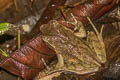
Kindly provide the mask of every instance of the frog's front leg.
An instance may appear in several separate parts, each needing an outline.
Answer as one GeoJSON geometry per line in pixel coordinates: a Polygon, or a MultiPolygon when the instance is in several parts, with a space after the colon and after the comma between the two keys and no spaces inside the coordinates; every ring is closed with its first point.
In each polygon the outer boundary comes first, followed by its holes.
{"type": "Polygon", "coordinates": [[[85,38],[86,36],[86,32],[84,27],[82,23],[83,22],[79,22],[75,28],[74,29],[74,34],[80,38],[85,38]]]}
{"type": "Polygon", "coordinates": [[[71,12],[71,16],[73,20],[72,22],[66,21],[64,21],[68,24],[71,24],[75,26],[75,29],[74,27],[73,32],[77,37],[82,38],[86,37],[86,31],[82,22],[77,20],[73,14],[71,12]]]}
{"type": "Polygon", "coordinates": [[[77,20],[73,14],[71,12],[71,16],[72,16],[74,21],[73,25],[75,25],[75,27],[73,31],[75,35],[81,38],[87,37],[86,36],[86,31],[82,22],[77,20]]]}
{"type": "Polygon", "coordinates": [[[57,57],[58,61],[55,67],[56,68],[51,69],[53,70],[48,71],[48,75],[49,74],[59,71],[64,70],[65,65],[64,67],[64,61],[63,57],[60,53],[56,52],[57,57]]]}
{"type": "Polygon", "coordinates": [[[58,61],[57,66],[56,64],[56,69],[62,69],[64,66],[64,60],[62,55],[57,52],[56,53],[58,61]]]}

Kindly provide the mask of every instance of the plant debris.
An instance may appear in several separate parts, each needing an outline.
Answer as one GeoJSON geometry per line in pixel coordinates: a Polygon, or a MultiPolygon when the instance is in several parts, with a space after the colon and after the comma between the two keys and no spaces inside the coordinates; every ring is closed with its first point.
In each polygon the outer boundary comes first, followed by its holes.
{"type": "MultiPolygon", "coordinates": [[[[81,21],[85,24],[88,24],[88,20],[84,17],[88,16],[93,20],[95,20],[100,17],[107,12],[110,11],[117,6],[117,0],[107,0],[109,1],[104,0],[100,1],[101,0],[91,0],[91,2],[78,5],[75,6],[71,8],[65,8],[65,14],[67,15],[66,17],[62,15],[61,14],[59,7],[60,6],[64,6],[64,4],[66,0],[51,0],[47,8],[40,19],[37,23],[36,26],[38,27],[34,27],[31,32],[26,35],[28,36],[23,36],[22,39],[23,39],[21,43],[22,45],[20,49],[16,50],[16,45],[11,45],[7,44],[12,48],[11,54],[6,58],[0,55],[0,67],[10,72],[15,75],[20,76],[25,79],[29,80],[34,78],[39,72],[40,71],[49,64],[51,60],[55,57],[55,52],[46,45],[45,44],[41,39],[41,34],[39,30],[40,25],[47,24],[49,23],[47,22],[55,18],[59,23],[60,24],[66,26],[69,28],[74,29],[74,26],[67,23],[72,22],[73,22],[73,19],[70,13],[73,13],[78,21],[80,20],[81,21]],[[57,17],[55,16],[56,12],[57,12],[59,16],[57,17]],[[91,8],[87,6],[92,5],[94,6],[91,8]],[[96,5],[97,2],[100,5],[96,5]],[[44,59],[44,62],[41,60],[44,59]],[[84,14],[82,13],[87,12],[84,14]],[[84,7],[84,11],[83,9],[84,7]]],[[[111,62],[113,61],[113,63],[117,60],[119,49],[119,43],[116,44],[116,43],[112,41],[116,40],[120,41],[119,40],[118,36],[117,38],[115,37],[120,35],[119,34],[115,35],[114,33],[111,34],[114,34],[113,39],[110,39],[108,38],[112,36],[110,35],[107,34],[113,32],[111,30],[107,28],[108,29],[104,29],[103,34],[104,41],[107,54],[107,61],[109,61],[105,64],[112,64],[111,62]]],[[[19,4],[17,5],[13,2],[12,6],[14,6],[14,10],[12,9],[10,9],[10,13],[13,14],[13,15],[15,19],[11,18],[11,15],[5,17],[7,18],[1,20],[14,22],[18,21],[23,17],[24,17],[30,13],[39,8],[30,8],[38,1],[36,0],[32,1],[26,0],[27,1],[22,0],[21,3],[25,2],[20,10],[19,4]],[[23,10],[23,12],[28,10],[28,13],[24,14],[25,15],[18,16],[17,13],[22,10],[23,10]],[[24,8],[23,8],[24,6],[28,6],[24,8]]],[[[80,79],[80,78],[84,80],[88,79],[93,80],[104,80],[102,73],[103,73],[105,68],[104,69],[99,71],[95,74],[92,75],[80,76],[77,78],[72,74],[73,77],[71,77],[67,76],[63,77],[64,74],[61,74],[58,80],[61,79],[63,79],[62,80],[71,78],[72,79],[80,79]]],[[[17,39],[16,36],[13,36],[12,39],[14,42],[14,44],[16,44],[17,39]]],[[[6,46],[7,45],[3,45],[4,41],[5,40],[2,40],[2,46],[6,46]]],[[[100,25],[98,27],[97,25],[98,32],[99,30],[101,25],[100,25]]],[[[115,33],[120,31],[118,31],[114,28],[115,29],[115,33]]],[[[6,42],[10,43],[7,41],[4,42],[8,43],[6,42]]],[[[57,76],[56,78],[53,79],[57,79],[57,76]]],[[[87,25],[88,27],[90,26],[88,25],[87,25]]],[[[116,79],[118,77],[117,75],[116,79]]],[[[3,10],[6,11],[8,10],[3,10]]]]}

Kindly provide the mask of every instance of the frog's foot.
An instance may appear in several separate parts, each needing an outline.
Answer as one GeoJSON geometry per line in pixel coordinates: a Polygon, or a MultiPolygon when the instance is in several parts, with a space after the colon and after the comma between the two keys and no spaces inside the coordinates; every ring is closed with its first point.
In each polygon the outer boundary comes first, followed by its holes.
{"type": "Polygon", "coordinates": [[[77,37],[81,38],[85,38],[87,36],[86,31],[82,23],[83,22],[79,22],[78,24],[78,28],[77,25],[75,28],[77,28],[77,29],[74,29],[74,33],[77,37]]]}
{"type": "Polygon", "coordinates": [[[58,62],[55,67],[48,71],[48,74],[51,74],[55,72],[62,71],[64,68],[64,62],[63,58],[61,54],[57,54],[58,62]]]}
{"type": "Polygon", "coordinates": [[[63,21],[64,24],[64,22],[68,24],[72,24],[75,28],[74,27],[73,32],[77,37],[81,38],[85,38],[86,36],[86,31],[82,22],[77,20],[73,14],[71,12],[72,19],[74,20],[70,21],[63,21]]]}
{"type": "Polygon", "coordinates": [[[90,23],[92,25],[93,29],[94,29],[95,33],[91,32],[90,38],[91,38],[91,42],[88,42],[92,44],[92,47],[94,50],[98,58],[99,63],[102,63],[102,64],[106,62],[106,50],[105,50],[105,44],[104,44],[103,37],[102,37],[102,32],[103,32],[104,25],[103,24],[100,31],[100,34],[93,23],[92,22],[88,16],[87,18],[90,23]],[[96,33],[96,34],[95,34],[96,33]]]}
{"type": "Polygon", "coordinates": [[[73,19],[74,22],[71,24],[75,25],[75,27],[73,31],[75,35],[81,38],[87,37],[86,36],[86,31],[82,22],[77,20],[73,14],[71,12],[71,15],[73,19]]]}
{"type": "MultiPolygon", "coordinates": [[[[63,58],[61,54],[57,54],[58,62],[56,65],[57,66],[53,66],[51,67],[47,66],[47,65],[44,59],[43,58],[41,59],[44,64],[46,68],[45,72],[47,73],[45,74],[51,74],[56,72],[61,71],[64,69],[64,62],[63,58]]],[[[57,52],[56,51],[56,53],[57,53],[57,52]]]]}

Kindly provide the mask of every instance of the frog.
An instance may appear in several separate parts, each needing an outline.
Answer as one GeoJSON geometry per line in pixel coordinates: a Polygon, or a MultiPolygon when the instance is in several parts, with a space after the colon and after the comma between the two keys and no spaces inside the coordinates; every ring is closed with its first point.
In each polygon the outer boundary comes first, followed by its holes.
{"type": "MultiPolygon", "coordinates": [[[[41,36],[42,39],[45,44],[50,48],[55,51],[57,56],[58,62],[52,71],[53,72],[60,71],[67,72],[71,72],[83,75],[83,74],[87,74],[97,72],[100,68],[106,61],[106,53],[105,49],[101,49],[104,48],[104,45],[102,37],[95,27],[94,25],[93,28],[95,30],[96,34],[94,32],[90,32],[86,37],[88,36],[92,36],[92,38],[90,37],[86,40],[80,37],[75,35],[71,29],[69,29],[63,25],[59,24],[56,20],[52,20],[47,24],[43,24],[45,25],[40,26],[41,36]],[[96,40],[95,42],[93,38],[96,38],[96,40]],[[97,44],[97,43],[99,43],[99,48],[97,44]],[[102,50],[99,50],[100,49],[102,50]],[[101,52],[98,52],[99,51],[101,52]]],[[[89,18],[88,19],[89,21],[89,18]]]]}

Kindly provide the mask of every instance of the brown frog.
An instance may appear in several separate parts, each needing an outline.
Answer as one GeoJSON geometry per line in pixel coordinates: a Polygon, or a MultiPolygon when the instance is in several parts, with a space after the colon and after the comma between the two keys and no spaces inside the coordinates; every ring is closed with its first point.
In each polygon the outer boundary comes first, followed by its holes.
{"type": "MultiPolygon", "coordinates": [[[[55,70],[60,71],[58,70],[74,72],[80,74],[85,74],[94,72],[98,71],[102,64],[104,64],[106,61],[106,54],[102,37],[100,33],[99,34],[97,30],[94,25],[93,28],[95,30],[96,34],[93,32],[89,32],[89,34],[87,40],[84,40],[84,39],[80,37],[75,35],[73,31],[60,24],[55,20],[51,20],[48,24],[45,24],[40,27],[40,31],[42,32],[42,38],[45,43],[51,48],[55,51],[58,59],[58,62],[54,70],[57,71],[55,70]]],[[[89,17],[88,20],[90,21],[89,17]]],[[[79,25],[79,22],[78,23],[79,25]]],[[[101,31],[102,33],[102,30],[101,31]]]]}

